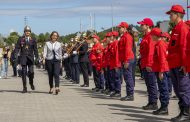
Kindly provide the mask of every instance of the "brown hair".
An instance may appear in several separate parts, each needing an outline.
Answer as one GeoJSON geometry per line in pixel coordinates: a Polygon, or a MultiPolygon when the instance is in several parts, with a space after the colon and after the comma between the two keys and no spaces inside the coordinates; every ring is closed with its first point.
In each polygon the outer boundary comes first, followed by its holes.
{"type": "Polygon", "coordinates": [[[50,35],[50,39],[52,39],[53,34],[56,33],[57,35],[57,41],[59,37],[59,35],[57,31],[53,31],[50,35]]]}
{"type": "Polygon", "coordinates": [[[182,20],[184,18],[184,14],[173,11],[171,12],[178,15],[176,16],[179,16],[182,20]]]}

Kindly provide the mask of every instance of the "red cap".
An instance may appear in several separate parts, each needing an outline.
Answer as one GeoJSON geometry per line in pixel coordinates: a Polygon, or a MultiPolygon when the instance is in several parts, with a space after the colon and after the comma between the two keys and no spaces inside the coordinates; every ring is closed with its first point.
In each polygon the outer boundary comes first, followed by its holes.
{"type": "Polygon", "coordinates": [[[128,28],[129,27],[128,23],[124,22],[122,22],[117,26],[119,27],[123,27],[128,28]]]}
{"type": "Polygon", "coordinates": [[[185,14],[185,12],[184,8],[180,5],[173,5],[169,11],[165,13],[168,14],[169,14],[173,11],[179,13],[185,14]]]}
{"type": "Polygon", "coordinates": [[[107,37],[111,37],[112,36],[112,32],[107,32],[105,36],[107,37]]]}
{"type": "Polygon", "coordinates": [[[188,20],[186,21],[185,22],[189,27],[190,25],[190,20],[188,20]]]}
{"type": "Polygon", "coordinates": [[[116,37],[120,34],[116,31],[113,31],[112,34],[112,35],[116,37]]]}
{"type": "Polygon", "coordinates": [[[163,32],[161,35],[161,37],[165,37],[169,39],[170,39],[170,35],[166,32],[163,32]]]}
{"type": "Polygon", "coordinates": [[[162,32],[160,28],[153,28],[151,32],[149,33],[152,35],[159,36],[157,37],[161,36],[162,32]]]}
{"type": "Polygon", "coordinates": [[[189,8],[190,8],[190,6],[186,7],[189,8]]]}
{"type": "Polygon", "coordinates": [[[100,39],[99,36],[98,37],[95,33],[93,36],[92,34],[92,38],[96,38],[98,41],[100,39]]]}
{"type": "Polygon", "coordinates": [[[152,20],[149,18],[145,18],[141,21],[136,23],[143,25],[147,25],[151,27],[154,25],[152,20]]]}
{"type": "Polygon", "coordinates": [[[108,40],[105,38],[100,42],[104,43],[108,40]]]}

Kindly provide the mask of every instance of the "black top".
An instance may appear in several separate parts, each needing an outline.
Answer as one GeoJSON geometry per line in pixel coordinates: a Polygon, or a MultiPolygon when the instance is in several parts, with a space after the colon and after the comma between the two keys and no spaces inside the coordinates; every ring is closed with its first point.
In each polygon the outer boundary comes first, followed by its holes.
{"type": "Polygon", "coordinates": [[[38,56],[38,54],[37,43],[35,39],[30,38],[29,42],[28,40],[27,42],[24,36],[22,37],[20,37],[17,42],[15,50],[17,55],[20,51],[20,59],[21,59],[20,61],[21,65],[26,65],[26,63],[28,59],[33,63],[34,63],[34,54],[36,59],[40,58],[38,56]]]}
{"type": "Polygon", "coordinates": [[[9,50],[8,48],[6,51],[6,54],[3,54],[3,58],[8,58],[8,54],[9,50]]]}
{"type": "Polygon", "coordinates": [[[82,62],[89,62],[88,53],[88,44],[89,43],[85,42],[83,44],[79,49],[79,61],[82,62]]]}

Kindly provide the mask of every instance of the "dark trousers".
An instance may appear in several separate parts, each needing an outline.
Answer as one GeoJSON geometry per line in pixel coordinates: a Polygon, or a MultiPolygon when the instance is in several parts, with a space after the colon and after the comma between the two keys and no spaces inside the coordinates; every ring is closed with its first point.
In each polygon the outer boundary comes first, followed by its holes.
{"type": "Polygon", "coordinates": [[[84,84],[89,85],[89,80],[88,69],[87,62],[80,62],[80,68],[83,75],[84,84]]]}
{"type": "Polygon", "coordinates": [[[98,71],[98,75],[99,79],[98,86],[99,89],[104,89],[105,81],[104,74],[105,73],[98,71]]]}
{"type": "Polygon", "coordinates": [[[144,75],[145,83],[147,87],[148,97],[148,102],[151,103],[157,103],[158,95],[157,85],[156,81],[156,77],[154,72],[148,72],[145,68],[142,70],[144,75]]]}
{"type": "Polygon", "coordinates": [[[22,65],[22,76],[23,88],[26,88],[27,87],[27,83],[26,76],[28,76],[29,80],[29,84],[33,85],[34,72],[34,68],[33,63],[31,60],[27,59],[26,65],[22,65]],[[28,68],[28,73],[27,70],[27,66],[28,68]]]}
{"type": "Polygon", "coordinates": [[[167,73],[165,73],[167,72],[163,73],[163,79],[161,80],[160,81],[159,74],[158,72],[155,73],[156,75],[158,86],[158,87],[160,94],[159,99],[161,103],[161,107],[168,107],[169,101],[169,90],[168,86],[167,73]]]}
{"type": "Polygon", "coordinates": [[[16,76],[17,76],[17,63],[13,62],[12,65],[13,71],[13,75],[16,76]]]}
{"type": "Polygon", "coordinates": [[[136,66],[136,59],[133,63],[132,70],[132,74],[134,83],[135,85],[135,78],[136,66]]]}
{"type": "Polygon", "coordinates": [[[127,96],[134,95],[134,83],[132,70],[133,64],[133,62],[130,62],[128,68],[127,69],[123,67],[125,66],[122,67],[123,73],[122,71],[123,75],[126,85],[126,94],[127,96]]]}
{"type": "Polygon", "coordinates": [[[144,78],[143,70],[142,70],[140,62],[140,58],[137,63],[137,65],[138,65],[141,77],[142,78],[144,78]]]}
{"type": "Polygon", "coordinates": [[[173,84],[174,90],[174,91],[176,94],[179,100],[178,105],[179,103],[179,107],[189,107],[190,105],[190,81],[189,76],[183,73],[183,71],[180,71],[180,68],[174,68],[170,70],[171,78],[173,84]]]}
{"type": "Polygon", "coordinates": [[[169,93],[172,93],[172,87],[173,87],[171,79],[170,72],[166,72],[166,75],[168,83],[168,87],[169,93]]]}
{"type": "Polygon", "coordinates": [[[59,87],[60,79],[59,80],[60,66],[60,61],[49,60],[45,61],[47,62],[47,68],[49,80],[49,84],[50,88],[53,88],[54,84],[53,86],[53,79],[55,82],[55,87],[59,87]]]}
{"type": "Polygon", "coordinates": [[[71,77],[70,70],[70,65],[68,59],[65,59],[64,62],[64,69],[66,73],[66,75],[69,79],[71,77]]]}
{"type": "Polygon", "coordinates": [[[93,77],[96,89],[97,88],[99,88],[98,84],[99,82],[99,78],[98,71],[97,71],[95,66],[92,67],[93,73],[93,77]]]}
{"type": "Polygon", "coordinates": [[[79,83],[79,78],[80,74],[79,69],[79,64],[77,63],[72,63],[71,65],[71,69],[72,73],[71,74],[71,78],[74,82],[79,83]]]}
{"type": "Polygon", "coordinates": [[[104,72],[105,84],[105,88],[106,90],[110,90],[109,84],[110,80],[109,73],[109,68],[104,68],[104,70],[103,68],[104,72]]]}
{"type": "Polygon", "coordinates": [[[121,91],[121,74],[120,69],[115,70],[117,69],[114,69],[110,70],[110,76],[111,80],[110,81],[111,87],[110,91],[115,91],[113,92],[120,93],[121,91]]]}
{"type": "Polygon", "coordinates": [[[92,66],[90,62],[87,63],[88,71],[88,75],[91,76],[92,74],[92,66]]]}
{"type": "MultiPolygon", "coordinates": [[[[64,68],[60,67],[60,73],[59,73],[61,77],[63,74],[63,69],[64,68]]],[[[64,63],[62,61],[62,67],[64,63]]]]}

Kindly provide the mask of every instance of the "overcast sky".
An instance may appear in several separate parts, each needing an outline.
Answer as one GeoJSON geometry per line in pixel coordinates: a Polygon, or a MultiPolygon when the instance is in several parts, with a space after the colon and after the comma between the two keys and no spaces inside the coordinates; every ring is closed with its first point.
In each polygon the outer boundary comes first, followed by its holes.
{"type": "Polygon", "coordinates": [[[82,24],[82,29],[83,31],[90,28],[90,14],[96,17],[93,22],[93,26],[96,30],[101,31],[101,28],[108,28],[112,26],[112,12],[114,17],[113,22],[114,26],[115,25],[122,21],[126,21],[130,24],[136,24],[136,22],[146,17],[152,18],[155,22],[159,20],[167,20],[169,16],[164,13],[169,10],[173,4],[180,4],[186,9],[187,4],[187,0],[0,0],[0,33],[4,35],[8,35],[12,31],[16,31],[23,34],[23,29],[25,24],[24,21],[25,16],[27,17],[28,23],[31,27],[33,32],[37,34],[46,32],[50,32],[54,30],[58,31],[62,35],[64,35],[75,32],[80,31],[80,19],[82,24]]]}

